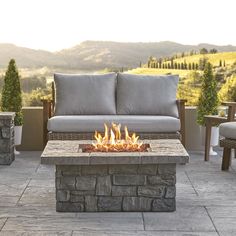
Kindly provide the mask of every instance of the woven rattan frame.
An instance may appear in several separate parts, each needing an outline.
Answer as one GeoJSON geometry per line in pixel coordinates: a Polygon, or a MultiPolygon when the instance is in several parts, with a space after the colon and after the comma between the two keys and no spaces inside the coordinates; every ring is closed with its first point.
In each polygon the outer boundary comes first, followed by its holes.
{"type": "MultiPolygon", "coordinates": [[[[64,133],[56,132],[49,132],[48,135],[48,140],[92,140],[94,135],[94,133],[78,133],[72,132],[74,133],[70,133],[62,132],[64,133]]],[[[138,133],[138,135],[140,138],[141,139],[180,139],[181,141],[181,136],[179,132],[175,133],[138,133]]]]}
{"type": "Polygon", "coordinates": [[[220,146],[225,148],[229,148],[236,149],[236,140],[234,139],[221,139],[220,142],[220,146]]]}

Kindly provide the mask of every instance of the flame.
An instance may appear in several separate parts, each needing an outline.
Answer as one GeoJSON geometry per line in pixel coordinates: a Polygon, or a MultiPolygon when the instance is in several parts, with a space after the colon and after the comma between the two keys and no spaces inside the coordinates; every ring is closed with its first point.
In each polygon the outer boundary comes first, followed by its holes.
{"type": "Polygon", "coordinates": [[[95,151],[108,152],[133,151],[139,151],[141,150],[142,142],[138,141],[139,137],[134,132],[130,137],[129,132],[127,126],[124,127],[124,139],[122,139],[121,128],[121,124],[118,124],[112,123],[110,130],[106,124],[104,124],[104,136],[102,136],[102,134],[97,131],[95,131],[94,137],[96,141],[95,143],[92,143],[93,147],[94,147],[95,151]]]}

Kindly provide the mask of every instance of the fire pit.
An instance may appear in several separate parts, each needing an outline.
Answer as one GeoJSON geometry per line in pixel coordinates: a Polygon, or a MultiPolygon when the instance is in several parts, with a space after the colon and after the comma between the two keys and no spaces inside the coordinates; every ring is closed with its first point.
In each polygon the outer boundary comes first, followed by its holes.
{"type": "Polygon", "coordinates": [[[95,133],[96,141],[87,140],[81,141],[65,141],[59,140],[53,141],[49,141],[41,157],[41,164],[56,164],[56,198],[57,202],[56,207],[57,211],[68,212],[74,212],[85,211],[89,212],[104,211],[175,211],[176,179],[176,163],[188,163],[189,157],[179,140],[145,140],[139,141],[135,134],[130,135],[126,127],[123,137],[120,131],[121,126],[113,124],[110,129],[106,126],[104,134],[95,133]]]}
{"type": "Polygon", "coordinates": [[[144,143],[138,141],[139,137],[134,132],[130,137],[129,132],[127,126],[124,127],[124,138],[122,138],[121,129],[121,125],[119,124],[112,123],[110,130],[106,124],[104,124],[105,129],[103,137],[101,133],[100,133],[96,131],[94,137],[96,141],[91,144],[85,145],[80,145],[82,152],[142,152],[146,151],[149,146],[148,144],[142,144],[144,143]]]}

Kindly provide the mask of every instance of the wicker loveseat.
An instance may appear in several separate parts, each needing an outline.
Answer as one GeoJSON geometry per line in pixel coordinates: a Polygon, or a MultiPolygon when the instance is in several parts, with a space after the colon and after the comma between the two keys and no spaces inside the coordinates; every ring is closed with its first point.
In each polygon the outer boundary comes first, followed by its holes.
{"type": "Polygon", "coordinates": [[[111,73],[100,75],[78,75],[54,74],[54,83],[52,87],[52,100],[43,100],[44,118],[44,135],[45,143],[49,140],[64,140],[93,139],[94,130],[103,131],[104,127],[104,123],[110,124],[111,122],[120,123],[123,125],[127,125],[130,131],[138,133],[141,139],[179,138],[185,145],[185,100],[176,100],[176,93],[179,77],[175,75],[152,76],[148,75],[134,75],[122,73],[111,73]]]}

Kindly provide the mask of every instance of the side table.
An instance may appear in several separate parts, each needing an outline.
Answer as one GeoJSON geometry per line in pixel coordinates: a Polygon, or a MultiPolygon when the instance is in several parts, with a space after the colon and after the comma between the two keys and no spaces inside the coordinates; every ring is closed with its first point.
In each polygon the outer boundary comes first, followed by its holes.
{"type": "Polygon", "coordinates": [[[224,117],[223,117],[216,115],[206,115],[205,118],[206,131],[205,138],[205,153],[204,157],[205,161],[209,161],[210,139],[211,141],[211,130],[212,126],[214,126],[218,125],[222,123],[228,122],[236,120],[235,116],[236,108],[236,102],[225,102],[221,104],[224,106],[228,106],[228,115],[224,117]]]}

